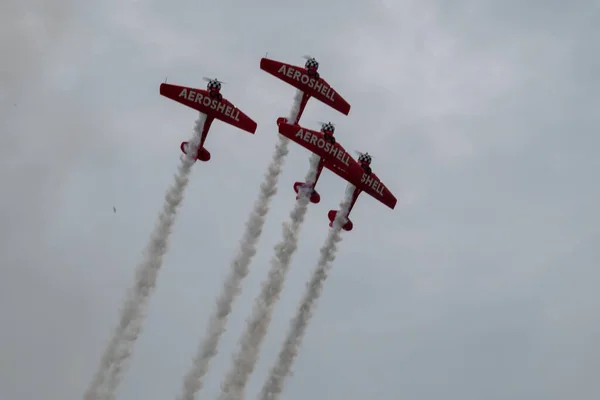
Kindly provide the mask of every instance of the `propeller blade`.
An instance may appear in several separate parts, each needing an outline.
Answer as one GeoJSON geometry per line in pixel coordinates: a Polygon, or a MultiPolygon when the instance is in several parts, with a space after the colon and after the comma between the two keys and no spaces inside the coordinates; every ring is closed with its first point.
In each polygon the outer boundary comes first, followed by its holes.
{"type": "Polygon", "coordinates": [[[334,126],[335,128],[336,124],[332,122],[328,122],[318,121],[316,122],[319,123],[321,125],[330,124],[334,126]]]}
{"type": "Polygon", "coordinates": [[[315,58],[309,55],[305,55],[301,57],[308,60],[315,58]]]}
{"type": "Polygon", "coordinates": [[[357,150],[354,150],[354,153],[360,156],[365,155],[369,156],[371,158],[375,158],[371,155],[367,153],[369,152],[364,152],[364,153],[357,150]]]}
{"type": "Polygon", "coordinates": [[[218,82],[222,84],[226,84],[226,82],[218,80],[219,79],[215,78],[202,77],[203,80],[208,82],[213,81],[214,81],[218,82]]]}

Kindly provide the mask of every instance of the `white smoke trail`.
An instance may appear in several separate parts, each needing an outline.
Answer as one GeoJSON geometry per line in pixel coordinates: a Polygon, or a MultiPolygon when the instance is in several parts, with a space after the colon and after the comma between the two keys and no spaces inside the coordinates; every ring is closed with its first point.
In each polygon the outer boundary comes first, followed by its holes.
{"type": "Polygon", "coordinates": [[[136,269],[136,284],[130,289],[120,317],[119,323],[111,340],[103,356],[98,370],[84,396],[84,400],[113,399],[117,388],[122,378],[122,373],[132,353],[133,345],[140,333],[145,317],[149,297],[156,284],[158,273],[162,265],[163,257],[167,250],[168,241],[178,208],[182,201],[184,193],[189,181],[189,175],[195,162],[203,128],[206,120],[206,114],[200,114],[195,126],[193,138],[189,142],[187,154],[181,155],[181,163],[175,176],[174,182],[165,195],[165,202],[144,254],[143,260],[136,269]],[[101,391],[104,385],[105,391],[101,391]]]}
{"type": "MultiPolygon", "coordinates": [[[[305,217],[309,201],[310,188],[304,187],[299,190],[299,197],[290,215],[291,221],[283,224],[283,240],[275,246],[275,254],[271,261],[271,268],[269,272],[267,281],[263,283],[261,292],[255,303],[251,318],[247,321],[246,330],[241,339],[240,351],[233,359],[232,369],[226,377],[222,385],[222,391],[219,396],[218,400],[241,400],[244,396],[244,390],[249,377],[253,371],[257,362],[260,348],[265,336],[272,317],[274,306],[280,296],[286,276],[290,266],[291,258],[297,247],[298,234],[305,217]]],[[[305,179],[307,186],[314,184],[318,164],[320,159],[317,155],[313,154],[310,159],[310,167],[305,179]]]]}
{"type": "MultiPolygon", "coordinates": [[[[195,395],[203,388],[203,379],[208,371],[210,362],[217,353],[219,342],[224,332],[228,317],[232,309],[232,305],[241,291],[241,283],[248,273],[251,261],[256,252],[256,247],[264,225],[271,201],[277,191],[277,185],[288,150],[289,139],[282,135],[278,135],[278,140],[273,157],[260,188],[259,196],[246,224],[246,230],[240,242],[240,246],[231,266],[231,271],[224,284],[223,289],[216,301],[217,307],[209,322],[206,338],[202,341],[194,358],[192,366],[184,378],[182,393],[178,399],[185,400],[194,400],[195,395]]],[[[301,101],[304,93],[298,89],[287,121],[292,122],[297,118],[301,101]]]]}
{"type": "Polygon", "coordinates": [[[279,398],[283,390],[284,381],[290,373],[292,365],[297,357],[301,344],[318,299],[322,292],[324,283],[335,259],[338,243],[342,240],[341,233],[343,225],[347,222],[347,217],[354,190],[354,185],[348,184],[344,198],[340,205],[340,210],[337,214],[326,240],[320,251],[320,257],[311,279],[307,285],[307,291],[301,302],[296,315],[291,321],[290,330],[279,354],[275,365],[272,369],[259,395],[259,400],[275,400],[279,398]]]}

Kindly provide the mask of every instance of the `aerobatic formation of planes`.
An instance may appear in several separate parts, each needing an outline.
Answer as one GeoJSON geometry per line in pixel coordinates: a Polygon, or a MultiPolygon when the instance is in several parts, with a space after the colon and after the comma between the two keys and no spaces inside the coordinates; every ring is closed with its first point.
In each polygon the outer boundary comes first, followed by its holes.
{"type": "MultiPolygon", "coordinates": [[[[296,182],[293,187],[297,194],[301,188],[308,188],[311,203],[320,203],[320,196],[315,188],[324,166],[328,169],[355,187],[349,211],[351,211],[360,193],[365,192],[391,209],[395,208],[397,199],[372,170],[371,165],[372,157],[367,153],[359,153],[358,161],[334,138],[335,126],[331,122],[322,123],[319,131],[307,129],[298,124],[309,98],[313,97],[344,115],[348,115],[351,107],[318,73],[319,64],[313,57],[305,56],[307,60],[304,67],[296,66],[263,57],[260,63],[261,69],[300,90],[303,94],[299,107],[299,111],[294,121],[282,117],[277,119],[279,133],[320,157],[315,181],[311,188],[305,182],[296,182]]],[[[208,162],[212,156],[204,146],[205,141],[212,122],[215,118],[252,134],[256,132],[257,124],[253,120],[221,95],[222,82],[216,79],[203,78],[208,82],[206,90],[163,83],[160,87],[160,94],[207,115],[196,157],[199,161],[208,162]]],[[[337,210],[330,210],[328,216],[331,227],[337,214],[337,210]]],[[[348,213],[346,224],[342,228],[347,231],[352,230],[353,226],[348,213]]],[[[181,151],[187,154],[188,143],[184,141],[181,145],[181,151]]]]}

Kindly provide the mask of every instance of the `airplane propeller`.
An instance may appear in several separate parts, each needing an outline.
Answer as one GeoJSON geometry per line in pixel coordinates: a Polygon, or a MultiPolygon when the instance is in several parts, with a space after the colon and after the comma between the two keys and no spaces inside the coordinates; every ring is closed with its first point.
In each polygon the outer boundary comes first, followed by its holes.
{"type": "Polygon", "coordinates": [[[369,152],[366,152],[364,153],[357,150],[356,150],[353,152],[359,156],[359,157],[362,156],[366,156],[372,159],[373,159],[373,156],[369,154],[367,153],[369,152]]]}
{"type": "Polygon", "coordinates": [[[318,121],[316,122],[318,123],[322,126],[328,124],[330,124],[334,126],[335,128],[336,124],[332,122],[328,122],[318,121]]]}
{"type": "Polygon", "coordinates": [[[315,59],[315,58],[309,55],[305,55],[301,57],[305,59],[308,60],[315,59]]]}
{"type": "Polygon", "coordinates": [[[211,81],[215,81],[221,84],[226,84],[226,82],[221,81],[216,78],[212,78],[204,77],[202,79],[205,81],[209,82],[211,81]]]}

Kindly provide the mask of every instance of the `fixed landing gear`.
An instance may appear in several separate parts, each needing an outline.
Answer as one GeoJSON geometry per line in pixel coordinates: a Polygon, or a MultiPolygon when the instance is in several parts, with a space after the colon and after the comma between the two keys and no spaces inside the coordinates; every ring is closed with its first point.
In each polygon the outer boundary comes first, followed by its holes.
{"type": "Polygon", "coordinates": [[[220,92],[214,91],[210,91],[209,94],[210,97],[214,99],[217,99],[219,102],[222,101],[223,97],[220,92]]]}
{"type": "Polygon", "coordinates": [[[317,79],[317,80],[320,79],[320,74],[315,70],[311,68],[309,68],[308,71],[308,76],[317,79]]]}

